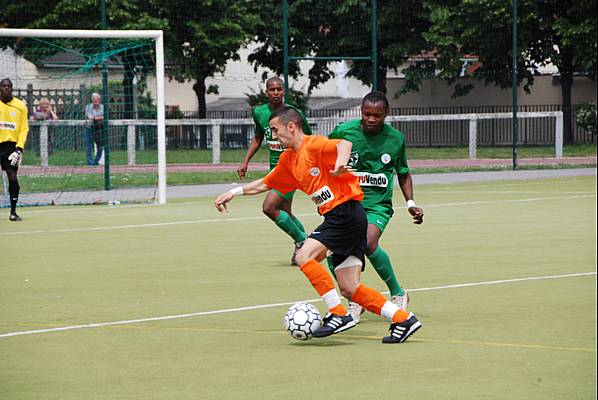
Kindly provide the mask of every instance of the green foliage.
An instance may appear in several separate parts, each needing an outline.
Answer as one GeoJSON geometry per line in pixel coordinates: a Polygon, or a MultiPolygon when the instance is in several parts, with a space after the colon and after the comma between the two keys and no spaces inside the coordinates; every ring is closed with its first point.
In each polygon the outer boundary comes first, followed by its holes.
{"type": "MultiPolygon", "coordinates": [[[[160,29],[165,31],[165,55],[168,62],[166,73],[170,78],[181,82],[195,80],[200,84],[194,86],[200,105],[205,103],[205,93],[217,93],[217,87],[202,88],[205,79],[223,71],[228,60],[239,60],[238,49],[252,39],[257,17],[249,11],[252,2],[248,0],[224,0],[220,1],[206,0],[196,1],[191,3],[187,0],[122,0],[107,2],[108,29],[160,29]]],[[[20,15],[31,9],[36,11],[39,3],[27,0],[9,9],[9,13],[2,11],[1,20],[12,27],[43,28],[100,29],[100,14],[97,0],[82,0],[75,2],[64,0],[42,3],[43,13],[35,13],[32,17],[24,19],[20,15]]],[[[139,79],[148,69],[138,70],[139,61],[131,51],[121,55],[126,69],[123,85],[129,88],[135,76],[139,79]]],[[[132,93],[127,93],[128,98],[132,98],[132,93]]]]}
{"type": "Polygon", "coordinates": [[[579,104],[576,108],[575,117],[575,121],[584,129],[593,135],[597,135],[597,108],[596,104],[591,102],[579,104]]]}
{"type": "MultiPolygon", "coordinates": [[[[366,0],[337,0],[324,2],[315,0],[298,0],[289,3],[289,52],[291,56],[371,56],[371,45],[371,2],[366,0]]],[[[378,3],[378,88],[386,92],[385,81],[386,71],[395,70],[409,57],[425,48],[425,42],[421,35],[428,27],[425,11],[421,1],[410,0],[398,2],[383,1],[378,3]]],[[[258,67],[266,67],[274,71],[279,75],[283,73],[283,49],[281,24],[272,21],[282,21],[282,11],[279,2],[256,6],[256,11],[261,16],[258,36],[256,41],[261,44],[249,57],[257,72],[258,67]]],[[[310,80],[308,93],[334,76],[328,61],[315,61],[307,74],[310,80]]],[[[372,85],[372,61],[351,61],[349,75],[357,78],[367,85],[372,85]]],[[[293,60],[289,65],[289,76],[296,79],[301,73],[298,62],[293,60]]]]}
{"type": "MultiPolygon", "coordinates": [[[[429,0],[425,2],[431,24],[429,30],[423,34],[429,48],[434,49],[435,55],[432,66],[428,64],[415,64],[407,76],[413,79],[407,90],[417,90],[422,80],[435,76],[453,83],[463,74],[464,60],[474,55],[477,68],[466,76],[477,79],[487,85],[493,84],[505,89],[511,86],[512,72],[512,16],[511,3],[500,0],[455,0],[449,1],[429,0]]],[[[580,1],[536,0],[519,0],[518,7],[517,67],[519,83],[523,84],[524,90],[529,91],[540,68],[552,63],[563,73],[581,73],[595,78],[596,71],[596,2],[591,0],[580,1]]],[[[457,96],[468,94],[468,88],[455,86],[457,96]]]]}

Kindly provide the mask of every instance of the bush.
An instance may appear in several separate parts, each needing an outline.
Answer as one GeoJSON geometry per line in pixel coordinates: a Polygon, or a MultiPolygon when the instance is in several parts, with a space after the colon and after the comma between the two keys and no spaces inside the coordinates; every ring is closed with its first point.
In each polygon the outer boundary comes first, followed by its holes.
{"type": "Polygon", "coordinates": [[[575,118],[577,124],[590,133],[596,135],[597,131],[597,105],[591,102],[586,103],[582,103],[576,107],[575,118]]]}

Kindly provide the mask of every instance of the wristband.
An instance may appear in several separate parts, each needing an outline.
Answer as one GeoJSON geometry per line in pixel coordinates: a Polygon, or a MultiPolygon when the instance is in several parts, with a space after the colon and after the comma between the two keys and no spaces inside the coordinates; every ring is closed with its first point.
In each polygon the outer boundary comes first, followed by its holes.
{"type": "Polygon", "coordinates": [[[239,196],[244,194],[243,187],[241,186],[239,186],[234,188],[229,191],[233,196],[234,197],[239,196]]]}
{"type": "Polygon", "coordinates": [[[416,207],[416,205],[414,201],[415,200],[408,200],[407,203],[407,208],[412,208],[416,207]]]}

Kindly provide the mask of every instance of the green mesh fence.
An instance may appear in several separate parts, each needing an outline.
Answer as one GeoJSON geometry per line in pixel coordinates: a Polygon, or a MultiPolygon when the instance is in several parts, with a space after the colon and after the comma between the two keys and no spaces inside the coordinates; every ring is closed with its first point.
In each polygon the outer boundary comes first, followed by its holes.
{"type": "Polygon", "coordinates": [[[13,81],[13,96],[24,102],[28,109],[29,133],[25,148],[24,161],[19,171],[22,204],[63,204],[144,201],[154,200],[157,182],[157,158],[155,60],[153,39],[54,39],[37,37],[33,38],[4,38],[0,59],[0,70],[13,81]]]}

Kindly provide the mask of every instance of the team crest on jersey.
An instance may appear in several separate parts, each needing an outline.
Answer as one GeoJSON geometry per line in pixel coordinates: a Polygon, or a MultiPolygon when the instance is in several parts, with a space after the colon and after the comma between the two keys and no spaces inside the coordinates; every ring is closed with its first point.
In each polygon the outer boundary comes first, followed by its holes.
{"type": "Polygon", "coordinates": [[[320,171],[318,167],[312,167],[309,172],[311,176],[315,177],[319,175],[320,173],[320,171]]]}
{"type": "Polygon", "coordinates": [[[387,153],[383,153],[381,157],[381,162],[385,164],[388,164],[391,160],[391,156],[387,153]]]}
{"type": "Polygon", "coordinates": [[[353,167],[355,167],[357,164],[359,160],[359,154],[356,152],[351,152],[350,157],[348,161],[348,166],[353,167]]]}

